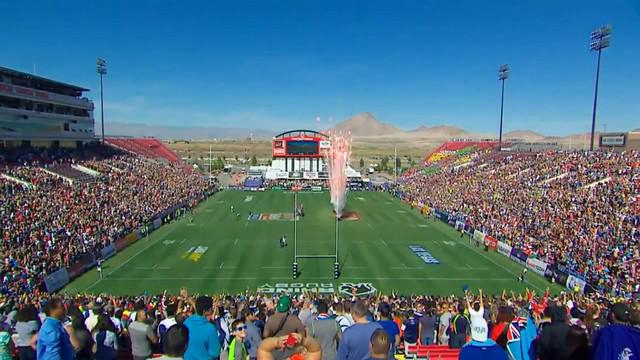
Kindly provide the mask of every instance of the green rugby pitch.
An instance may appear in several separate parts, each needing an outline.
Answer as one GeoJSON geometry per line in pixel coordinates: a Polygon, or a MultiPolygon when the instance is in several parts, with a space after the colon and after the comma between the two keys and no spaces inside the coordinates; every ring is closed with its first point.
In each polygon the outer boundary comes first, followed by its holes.
{"type": "MultiPolygon", "coordinates": [[[[451,227],[439,221],[426,218],[406,204],[386,193],[352,192],[348,195],[347,210],[358,212],[360,221],[341,221],[340,226],[340,260],[342,268],[340,279],[333,279],[333,259],[304,259],[299,262],[300,278],[292,279],[294,221],[248,221],[249,212],[268,214],[292,213],[295,196],[289,192],[277,191],[257,192],[223,191],[206,200],[195,210],[192,223],[187,216],[164,226],[146,238],[139,240],[103,264],[104,278],[100,281],[96,270],[89,271],[60,290],[67,293],[81,292],[123,294],[160,293],[165,290],[176,294],[183,285],[193,293],[249,292],[305,288],[322,292],[349,291],[355,285],[360,293],[374,289],[388,293],[394,290],[403,294],[461,294],[465,284],[474,291],[481,287],[484,292],[498,294],[504,289],[522,291],[527,287],[541,293],[550,283],[540,276],[529,271],[526,283],[518,283],[517,276],[523,267],[501,255],[470,244],[468,237],[463,238],[451,227]],[[441,263],[428,265],[409,249],[410,245],[420,245],[441,263]],[[284,235],[288,237],[290,245],[283,249],[278,246],[278,239],[284,235]],[[231,204],[239,215],[230,212],[231,204]]],[[[335,221],[327,192],[309,193],[298,194],[298,202],[304,204],[305,214],[297,223],[298,252],[306,254],[332,254],[334,249],[335,221]]]]}

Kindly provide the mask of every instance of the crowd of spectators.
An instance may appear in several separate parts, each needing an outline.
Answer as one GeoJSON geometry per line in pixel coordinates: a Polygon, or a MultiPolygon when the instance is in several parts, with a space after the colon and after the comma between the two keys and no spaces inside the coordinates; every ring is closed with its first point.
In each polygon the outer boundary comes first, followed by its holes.
{"type": "Polygon", "coordinates": [[[0,173],[23,182],[22,183],[0,176],[0,215],[2,264],[0,264],[1,292],[5,294],[29,292],[42,290],[42,282],[45,276],[60,268],[69,266],[84,254],[97,252],[107,245],[137,229],[164,211],[178,204],[188,207],[193,206],[212,189],[210,184],[200,176],[175,165],[158,163],[132,154],[120,152],[108,146],[93,145],[80,149],[38,150],[34,149],[7,151],[0,165],[0,173]],[[82,165],[99,173],[97,182],[70,184],[63,179],[44,170],[51,164],[70,163],[82,165]]]}
{"type": "Polygon", "coordinates": [[[462,166],[445,168],[435,173],[414,172],[402,178],[400,187],[405,199],[422,203],[462,219],[468,227],[479,230],[535,255],[550,264],[559,264],[576,273],[601,290],[628,295],[638,291],[640,276],[638,270],[640,231],[640,151],[620,152],[552,152],[520,154],[515,153],[495,154],[477,158],[462,166]]]}
{"type": "Polygon", "coordinates": [[[609,303],[604,297],[596,299],[576,294],[538,294],[528,291],[524,294],[488,294],[464,292],[463,296],[397,295],[373,295],[361,296],[302,294],[297,295],[251,294],[192,296],[183,287],[178,294],[166,294],[133,296],[93,295],[62,295],[58,297],[30,294],[0,297],[0,359],[11,359],[10,354],[17,354],[22,359],[60,359],[145,359],[164,352],[164,358],[205,359],[266,359],[282,358],[311,359],[391,359],[397,354],[410,354],[415,346],[440,344],[460,351],[460,359],[595,359],[632,359],[619,356],[640,354],[640,307],[634,302],[609,303]]]}

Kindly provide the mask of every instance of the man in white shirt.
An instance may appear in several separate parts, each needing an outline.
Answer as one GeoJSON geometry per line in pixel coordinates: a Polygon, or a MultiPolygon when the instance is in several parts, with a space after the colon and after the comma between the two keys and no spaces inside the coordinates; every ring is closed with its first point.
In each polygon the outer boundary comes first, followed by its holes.
{"type": "Polygon", "coordinates": [[[343,332],[348,328],[354,324],[353,318],[350,315],[342,302],[339,302],[334,305],[334,311],[336,315],[336,320],[342,331],[343,332]]]}
{"type": "Polygon", "coordinates": [[[465,293],[465,297],[467,302],[467,306],[470,316],[470,320],[473,322],[474,319],[480,319],[484,318],[484,313],[483,298],[482,289],[479,289],[479,301],[475,301],[472,306],[468,298],[465,293]]]}
{"type": "Polygon", "coordinates": [[[163,337],[171,326],[175,325],[177,322],[175,316],[177,308],[177,304],[170,304],[166,306],[166,316],[168,317],[161,321],[157,329],[157,334],[158,338],[162,343],[163,337]]]}
{"type": "Polygon", "coordinates": [[[98,320],[98,316],[103,313],[104,302],[101,297],[97,297],[93,303],[92,302],[90,308],[92,313],[85,320],[85,325],[91,333],[97,324],[98,320]]]}

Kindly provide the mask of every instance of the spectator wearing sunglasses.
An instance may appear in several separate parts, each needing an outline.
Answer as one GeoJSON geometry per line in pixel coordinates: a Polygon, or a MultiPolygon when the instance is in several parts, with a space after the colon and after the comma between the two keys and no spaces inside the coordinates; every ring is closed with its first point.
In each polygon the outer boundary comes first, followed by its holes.
{"type": "Polygon", "coordinates": [[[248,353],[245,347],[244,343],[244,339],[247,335],[247,327],[243,321],[239,320],[235,320],[232,324],[233,333],[232,333],[234,337],[229,346],[229,351],[228,360],[244,360],[248,359],[248,353]]]}

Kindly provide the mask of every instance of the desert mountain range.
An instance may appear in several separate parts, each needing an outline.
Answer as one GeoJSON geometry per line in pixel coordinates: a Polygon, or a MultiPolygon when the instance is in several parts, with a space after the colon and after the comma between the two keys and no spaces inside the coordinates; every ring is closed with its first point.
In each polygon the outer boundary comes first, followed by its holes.
{"type": "MultiPolygon", "coordinates": [[[[473,139],[490,138],[495,138],[496,134],[471,133],[462,128],[448,125],[439,125],[428,127],[424,125],[412,130],[403,130],[391,124],[379,121],[374,115],[368,112],[364,112],[353,116],[337,124],[334,129],[341,132],[349,132],[356,142],[384,142],[401,141],[421,143],[446,140],[452,138],[469,138],[473,139]]],[[[270,139],[279,132],[263,129],[211,127],[194,127],[160,126],[136,123],[110,123],[105,123],[107,137],[111,135],[140,137],[145,136],[151,136],[163,139],[190,139],[194,140],[215,139],[245,139],[252,136],[256,139],[270,139]]],[[[583,141],[585,134],[575,134],[562,137],[547,136],[530,130],[517,130],[504,133],[504,139],[518,139],[531,142],[546,141],[572,141],[576,142],[583,141]]]]}

